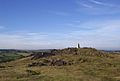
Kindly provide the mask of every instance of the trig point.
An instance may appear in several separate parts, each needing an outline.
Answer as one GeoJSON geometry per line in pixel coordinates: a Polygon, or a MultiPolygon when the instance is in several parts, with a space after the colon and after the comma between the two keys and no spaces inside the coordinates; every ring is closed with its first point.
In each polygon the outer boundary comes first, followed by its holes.
{"type": "Polygon", "coordinates": [[[80,48],[80,44],[78,42],[78,48],[80,48]]]}

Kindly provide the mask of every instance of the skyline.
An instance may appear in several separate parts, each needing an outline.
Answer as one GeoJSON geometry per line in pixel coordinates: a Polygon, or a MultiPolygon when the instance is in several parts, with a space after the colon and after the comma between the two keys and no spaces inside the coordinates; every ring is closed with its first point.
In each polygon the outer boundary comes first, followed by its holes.
{"type": "Polygon", "coordinates": [[[62,48],[76,46],[79,42],[81,47],[93,47],[99,49],[112,49],[119,50],[120,48],[120,36],[119,38],[120,32],[120,4],[120,0],[43,0],[0,0],[0,48],[13,49],[41,49],[58,48],[62,48]]]}

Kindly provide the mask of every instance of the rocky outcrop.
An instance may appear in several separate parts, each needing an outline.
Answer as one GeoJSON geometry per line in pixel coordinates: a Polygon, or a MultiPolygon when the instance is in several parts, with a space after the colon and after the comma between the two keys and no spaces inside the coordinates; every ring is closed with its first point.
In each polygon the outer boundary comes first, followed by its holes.
{"type": "Polygon", "coordinates": [[[52,59],[54,60],[45,60],[41,62],[34,62],[30,64],[28,64],[28,67],[41,66],[63,66],[68,64],[70,64],[65,61],[61,59],[56,59],[58,60],[52,59]]]}
{"type": "Polygon", "coordinates": [[[56,54],[44,52],[40,52],[38,53],[33,54],[30,56],[34,56],[30,59],[32,60],[35,59],[44,58],[42,57],[47,57],[55,55],[56,54]]]}
{"type": "MultiPolygon", "coordinates": [[[[41,58],[46,57],[57,55],[61,55],[68,54],[77,55],[88,56],[95,57],[93,56],[102,57],[109,57],[107,53],[103,53],[102,51],[99,51],[94,48],[91,48],[86,47],[82,48],[78,48],[80,49],[76,48],[67,48],[59,50],[53,49],[55,50],[51,50],[51,52],[47,53],[49,52],[38,52],[30,55],[32,56],[31,60],[37,59],[41,58]]],[[[57,62],[59,62],[58,60],[57,62]]]]}
{"type": "Polygon", "coordinates": [[[67,64],[67,62],[63,60],[59,59],[57,60],[52,60],[51,65],[54,66],[62,66],[67,64]]]}
{"type": "Polygon", "coordinates": [[[41,62],[34,62],[30,64],[28,64],[28,67],[39,66],[46,66],[46,64],[41,62]]]}

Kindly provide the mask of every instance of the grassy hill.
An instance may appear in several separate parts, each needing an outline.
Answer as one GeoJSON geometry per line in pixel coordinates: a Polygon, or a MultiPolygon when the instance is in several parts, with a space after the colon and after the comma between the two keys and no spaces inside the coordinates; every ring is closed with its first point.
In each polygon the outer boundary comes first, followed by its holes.
{"type": "Polygon", "coordinates": [[[50,52],[52,53],[37,53],[33,54],[28,57],[5,63],[1,63],[0,66],[0,81],[120,81],[120,54],[116,53],[117,54],[108,53],[96,50],[97,49],[89,48],[65,48],[67,49],[58,50],[54,50],[50,52]],[[49,55],[50,54],[52,55],[49,55]],[[49,56],[46,56],[47,55],[49,56]]]}

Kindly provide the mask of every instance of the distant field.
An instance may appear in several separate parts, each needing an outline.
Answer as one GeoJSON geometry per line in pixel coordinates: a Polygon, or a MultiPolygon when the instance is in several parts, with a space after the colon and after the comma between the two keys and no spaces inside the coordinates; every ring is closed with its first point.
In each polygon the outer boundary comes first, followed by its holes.
{"type": "Polygon", "coordinates": [[[0,62],[7,62],[19,59],[25,57],[26,56],[31,54],[24,51],[10,50],[6,50],[8,49],[4,50],[0,50],[0,62]]]}
{"type": "Polygon", "coordinates": [[[21,50],[7,49],[0,49],[0,62],[7,62],[15,60],[28,56],[33,53],[42,52],[50,52],[50,49],[46,49],[36,50],[21,50]]]}
{"type": "Polygon", "coordinates": [[[14,53],[3,53],[5,54],[0,54],[0,62],[6,62],[14,60],[19,59],[25,56],[14,53]]]}

